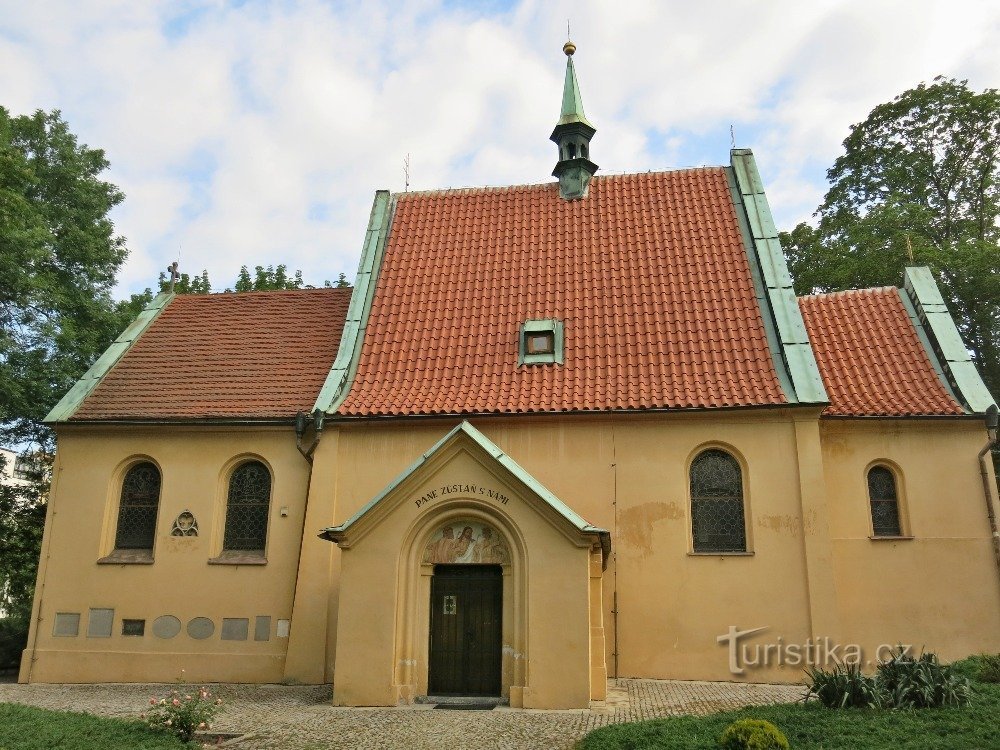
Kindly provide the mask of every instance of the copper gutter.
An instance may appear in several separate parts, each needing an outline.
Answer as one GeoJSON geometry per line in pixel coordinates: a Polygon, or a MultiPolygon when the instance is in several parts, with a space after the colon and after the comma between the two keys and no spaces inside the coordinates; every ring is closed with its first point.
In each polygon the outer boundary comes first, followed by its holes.
{"type": "Polygon", "coordinates": [[[1000,531],[998,531],[997,521],[993,503],[993,489],[991,485],[986,459],[986,455],[998,444],[998,407],[994,404],[987,409],[985,417],[988,439],[986,444],[979,453],[978,457],[988,518],[995,561],[1000,573],[1000,531]]]}
{"type": "Polygon", "coordinates": [[[312,465],[313,459],[313,455],[322,437],[325,419],[325,415],[320,409],[316,409],[311,415],[307,415],[303,412],[299,412],[296,416],[295,421],[296,447],[305,459],[312,465]],[[307,447],[304,446],[303,441],[304,435],[310,421],[313,425],[314,429],[314,435],[311,444],[307,447]]]}

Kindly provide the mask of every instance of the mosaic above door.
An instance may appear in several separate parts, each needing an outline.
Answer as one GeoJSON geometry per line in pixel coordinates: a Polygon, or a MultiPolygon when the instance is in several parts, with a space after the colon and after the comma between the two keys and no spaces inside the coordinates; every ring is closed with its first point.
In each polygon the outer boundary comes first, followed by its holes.
{"type": "Polygon", "coordinates": [[[424,551],[423,562],[434,564],[510,564],[510,554],[504,539],[493,526],[477,520],[466,520],[460,519],[447,522],[434,532],[424,551]]]}

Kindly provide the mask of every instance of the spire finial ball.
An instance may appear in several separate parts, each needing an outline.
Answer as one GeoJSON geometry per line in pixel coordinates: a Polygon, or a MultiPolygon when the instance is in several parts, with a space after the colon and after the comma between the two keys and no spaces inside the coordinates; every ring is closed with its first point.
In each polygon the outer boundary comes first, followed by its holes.
{"type": "Polygon", "coordinates": [[[572,56],[576,50],[576,45],[572,41],[568,41],[564,44],[563,49],[564,53],[568,56],[572,56]]]}

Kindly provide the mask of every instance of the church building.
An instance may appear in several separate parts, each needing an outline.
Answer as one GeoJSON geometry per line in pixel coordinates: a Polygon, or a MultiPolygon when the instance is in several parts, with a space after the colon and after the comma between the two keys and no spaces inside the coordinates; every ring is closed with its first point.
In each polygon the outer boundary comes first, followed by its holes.
{"type": "Polygon", "coordinates": [[[753,153],[736,148],[722,166],[601,176],[575,71],[570,42],[561,112],[551,136],[558,153],[552,181],[529,185],[375,194],[355,287],[207,295],[160,294],[47,416],[58,442],[29,640],[20,671],[21,682],[224,682],[332,684],[335,705],[400,705],[436,696],[480,696],[527,708],[579,708],[604,697],[609,677],[799,682],[805,665],[781,657],[781,644],[854,644],[873,660],[882,644],[912,644],[950,659],[1000,648],[1000,559],[995,552],[995,478],[982,459],[993,404],[927,267],[909,267],[898,286],[795,297],[753,153]]]}

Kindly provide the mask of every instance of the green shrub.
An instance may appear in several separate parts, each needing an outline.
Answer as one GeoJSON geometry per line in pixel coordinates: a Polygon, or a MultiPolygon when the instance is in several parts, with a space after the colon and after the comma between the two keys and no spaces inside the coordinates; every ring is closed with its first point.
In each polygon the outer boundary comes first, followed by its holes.
{"type": "Polygon", "coordinates": [[[978,659],[979,667],[975,677],[979,682],[988,683],[1000,683],[1000,654],[982,654],[978,659]]]}
{"type": "Polygon", "coordinates": [[[826,670],[816,667],[811,667],[807,670],[809,697],[815,696],[827,708],[878,708],[883,704],[882,695],[874,679],[862,673],[859,664],[836,664],[832,670],[826,670]]]}
{"type": "Polygon", "coordinates": [[[783,733],[772,723],[764,720],[752,719],[743,719],[731,723],[723,732],[719,741],[720,747],[724,750],[788,750],[789,744],[783,733]]]}
{"type": "Polygon", "coordinates": [[[0,671],[18,669],[22,653],[27,644],[28,632],[28,625],[27,621],[16,618],[5,617],[0,619],[0,671]]]}
{"type": "Polygon", "coordinates": [[[831,671],[812,667],[807,671],[810,697],[814,696],[824,705],[831,708],[912,708],[959,707],[968,705],[973,694],[970,682],[955,665],[941,664],[934,653],[923,653],[915,658],[901,648],[884,660],[880,660],[873,676],[864,675],[858,665],[836,665],[831,671]]]}
{"type": "Polygon", "coordinates": [[[896,708],[923,708],[949,706],[963,706],[969,703],[972,692],[969,680],[958,673],[952,665],[941,664],[934,653],[922,653],[916,659],[900,648],[887,659],[879,661],[875,677],[875,683],[883,698],[885,705],[896,708]]]}

